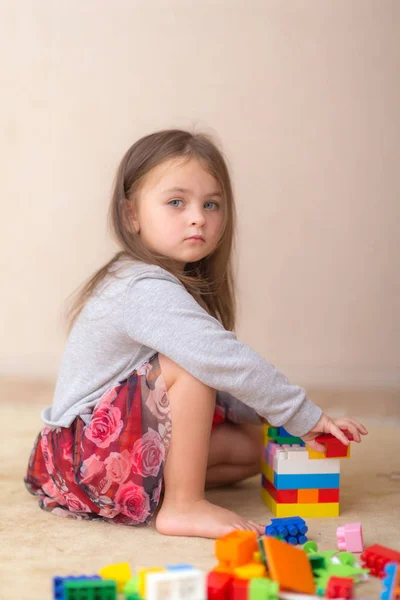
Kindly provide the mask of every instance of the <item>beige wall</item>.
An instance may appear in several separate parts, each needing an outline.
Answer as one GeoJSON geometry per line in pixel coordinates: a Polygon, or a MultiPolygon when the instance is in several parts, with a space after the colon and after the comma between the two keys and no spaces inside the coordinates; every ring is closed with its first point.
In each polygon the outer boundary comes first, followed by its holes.
{"type": "Polygon", "coordinates": [[[236,191],[239,216],[239,284],[240,322],[237,334],[296,382],[305,385],[399,385],[399,158],[399,56],[400,2],[385,0],[228,0],[202,1],[172,0],[33,0],[29,1],[1,0],[0,7],[1,73],[1,292],[0,373],[55,378],[65,339],[61,316],[67,294],[111,255],[115,247],[107,236],[105,221],[113,175],[121,155],[138,137],[164,127],[189,127],[215,134],[228,158],[236,191]]]}

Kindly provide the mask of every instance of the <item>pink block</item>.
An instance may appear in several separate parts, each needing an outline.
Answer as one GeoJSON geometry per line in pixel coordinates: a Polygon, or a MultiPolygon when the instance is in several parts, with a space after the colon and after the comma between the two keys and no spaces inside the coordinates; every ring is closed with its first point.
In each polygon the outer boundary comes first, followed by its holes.
{"type": "Polygon", "coordinates": [[[340,551],[358,552],[362,552],[364,549],[362,529],[362,526],[360,522],[356,522],[358,523],[346,524],[342,527],[338,527],[336,532],[337,538],[337,546],[340,551]]]}

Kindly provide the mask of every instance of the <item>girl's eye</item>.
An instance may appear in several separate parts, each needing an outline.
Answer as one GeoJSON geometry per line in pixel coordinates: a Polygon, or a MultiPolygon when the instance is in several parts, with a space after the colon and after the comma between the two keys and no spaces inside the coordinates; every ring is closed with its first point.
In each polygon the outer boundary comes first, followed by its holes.
{"type": "MultiPolygon", "coordinates": [[[[168,204],[171,205],[171,203],[182,202],[182,200],[178,199],[174,199],[170,201],[169,200],[168,204]]],[[[173,206],[177,206],[175,203],[173,206]]]]}
{"type": "Polygon", "coordinates": [[[211,201],[205,203],[208,204],[214,204],[217,209],[219,208],[219,204],[215,202],[211,201]]]}

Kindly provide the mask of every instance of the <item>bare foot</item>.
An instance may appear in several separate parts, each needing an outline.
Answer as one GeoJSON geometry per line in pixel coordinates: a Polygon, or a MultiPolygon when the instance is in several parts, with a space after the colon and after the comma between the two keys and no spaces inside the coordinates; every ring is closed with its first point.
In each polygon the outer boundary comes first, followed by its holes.
{"type": "Polygon", "coordinates": [[[178,536],[192,536],[210,538],[220,538],[234,529],[253,531],[260,535],[264,534],[265,527],[253,521],[247,520],[241,517],[235,513],[211,503],[204,499],[201,499],[193,503],[185,505],[178,505],[174,503],[164,501],[158,514],[156,520],[156,528],[158,532],[165,535],[178,536]]]}

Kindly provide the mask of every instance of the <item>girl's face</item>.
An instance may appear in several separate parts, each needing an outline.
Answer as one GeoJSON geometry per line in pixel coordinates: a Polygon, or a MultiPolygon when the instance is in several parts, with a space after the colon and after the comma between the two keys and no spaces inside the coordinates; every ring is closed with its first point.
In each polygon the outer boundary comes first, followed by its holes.
{"type": "Polygon", "coordinates": [[[153,169],[146,175],[136,201],[136,207],[131,203],[131,218],[135,229],[148,249],[177,261],[180,265],[200,260],[213,252],[221,236],[226,208],[224,199],[219,185],[216,179],[204,169],[200,162],[194,158],[189,159],[175,158],[164,162],[153,169]],[[192,236],[200,236],[194,240],[192,236]]]}

